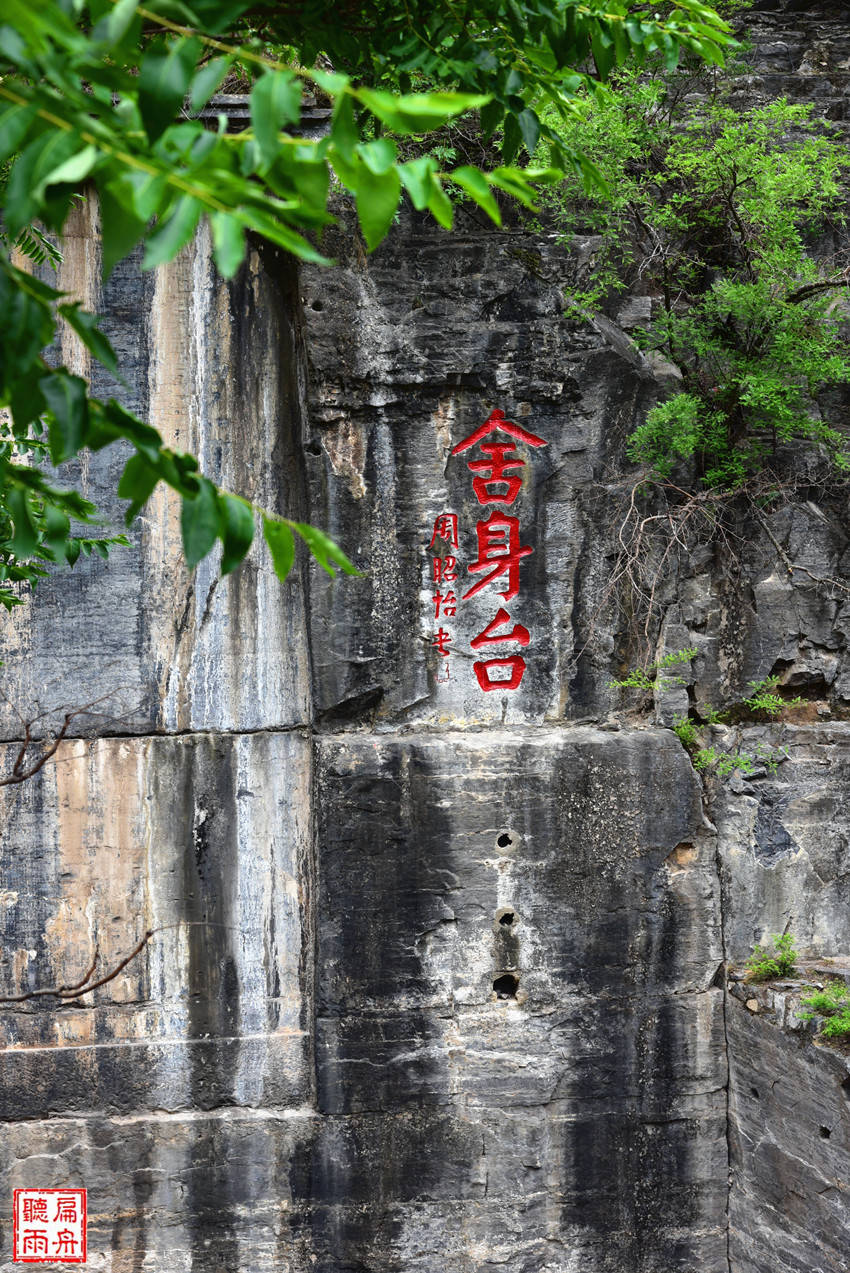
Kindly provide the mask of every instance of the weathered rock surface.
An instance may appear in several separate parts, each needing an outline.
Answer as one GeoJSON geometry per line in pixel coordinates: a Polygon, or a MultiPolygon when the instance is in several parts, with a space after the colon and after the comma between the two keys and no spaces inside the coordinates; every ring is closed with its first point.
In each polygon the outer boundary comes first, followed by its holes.
{"type": "MultiPolygon", "coordinates": [[[[311,711],[304,620],[304,595],[295,578],[281,589],[267,559],[255,558],[223,581],[211,559],[190,576],[182,560],[178,501],[158,490],[133,529],[134,548],[115,550],[108,564],[95,556],[40,589],[38,607],[21,607],[4,627],[6,671],[0,701],[0,737],[20,738],[22,721],[47,710],[95,704],[98,718],[77,720],[74,730],[142,733],[206,729],[239,730],[286,727],[307,720],[311,711]]],[[[253,252],[237,281],[228,286],[215,276],[208,233],[202,232],[173,264],[143,275],[135,259],[118,266],[100,293],[96,201],[93,197],[78,235],[70,237],[58,283],[106,316],[126,386],[116,385],[102,369],[93,368],[93,389],[102,396],[119,395],[125,405],[154,421],[170,446],[198,454],[204,470],[218,482],[275,510],[302,515],[302,483],[294,457],[300,408],[298,345],[294,267],[273,251],[253,252]]],[[[80,487],[121,531],[124,505],[114,494],[127,453],[112,449],[87,458],[80,487]]]]}
{"type": "MultiPolygon", "coordinates": [[[[847,1166],[850,1149],[850,1068],[846,1051],[814,1043],[812,1025],[799,1021],[799,1000],[804,988],[783,983],[782,988],[735,985],[727,1013],[730,1070],[730,1146],[732,1177],[730,1200],[730,1262],[736,1273],[844,1273],[850,1248],[847,1166]]],[[[812,974],[822,985],[823,969],[812,974]]]]}
{"type": "MultiPolygon", "coordinates": [[[[639,356],[628,335],[647,298],[626,298],[616,317],[591,327],[564,313],[562,287],[594,246],[512,229],[501,236],[472,214],[452,240],[410,215],[368,261],[344,226],[327,242],[339,268],[296,273],[272,252],[256,252],[232,285],[215,282],[204,236],[153,277],[125,265],[99,294],[94,207],[78,221],[60,283],[106,313],[127,384],[123,397],[227,486],[328,529],[367,573],[332,584],[312,566],[281,590],[262,554],[222,583],[211,565],[185,574],[174,508],[150,508],[131,550],[55,578],[6,627],[5,665],[19,677],[0,711],[8,773],[25,717],[107,696],[107,722],[76,720],[55,759],[30,783],[0,789],[4,821],[0,876],[0,987],[7,996],[79,980],[95,955],[108,972],[152,929],[146,948],[113,979],[81,1000],[0,1003],[0,1269],[10,1272],[11,1189],[24,1185],[88,1187],[90,1267],[114,1273],[472,1273],[501,1266],[533,1273],[829,1273],[846,1267],[848,1136],[844,1061],[795,1029],[779,994],[757,991],[757,1012],[725,997],[723,966],[790,922],[806,954],[831,956],[848,944],[848,533],[844,507],[801,499],[743,529],[737,555],[707,545],[660,581],[653,645],[698,648],[683,687],[655,706],[662,723],[694,701],[722,703],[773,670],[808,700],[796,726],[735,725],[729,744],[788,748],[779,766],[703,792],[677,738],[635,710],[629,729],[609,715],[626,702],[608,684],[637,648],[612,587],[619,511],[629,495],[624,440],[671,373],[639,356]],[[495,616],[504,575],[467,598],[482,518],[467,454],[451,452],[497,409],[546,446],[517,442],[519,562],[509,621],[529,630],[519,689],[482,691],[472,641],[495,616]],[[435,647],[434,561],[456,557],[457,612],[446,617],[450,654],[435,647]],[[457,515],[458,550],[433,538],[441,514],[457,515]]],[[[811,94],[823,114],[846,120],[850,35],[838,10],[788,4],[753,15],[755,69],[741,95],[811,94]]],[[[107,509],[121,458],[92,457],[85,489],[107,509]]]]}

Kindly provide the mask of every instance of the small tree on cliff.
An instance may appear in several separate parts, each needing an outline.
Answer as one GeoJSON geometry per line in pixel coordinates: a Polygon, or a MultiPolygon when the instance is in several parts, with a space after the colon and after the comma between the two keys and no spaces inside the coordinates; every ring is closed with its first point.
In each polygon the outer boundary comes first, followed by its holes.
{"type": "Polygon", "coordinates": [[[270,516],[201,475],[195,457],[167,448],[157,430],[113,401],[92,398],[84,380],[43,357],[60,321],[69,325],[97,359],[117,377],[116,357],[94,317],[15,262],[13,249],[40,263],[54,252],[44,232],[60,234],[73,200],[93,183],[101,200],[104,272],[143,243],[145,269],[167,262],[189,241],[202,217],[209,219],[217,268],[230,278],[244,260],[246,231],[259,234],[305,261],[326,262],[319,243],[332,181],[350,191],[369,251],[385,237],[403,195],[450,229],[453,191],[462,191],[498,223],[497,191],[531,205],[537,183],[558,180],[567,167],[592,183],[594,166],[549,123],[541,105],[566,120],[580,94],[596,94],[612,70],[659,52],[673,66],[681,51],[718,63],[732,35],[716,13],[695,0],[672,0],[661,15],[634,0],[472,0],[461,8],[428,0],[310,0],[290,6],[231,0],[59,0],[6,0],[0,31],[0,163],[4,164],[0,256],[0,409],[0,603],[10,609],[53,562],[73,563],[82,551],[106,554],[117,539],[74,534],[71,523],[93,522],[96,509],[77,492],[60,489],[45,469],[121,440],[133,447],[118,488],[132,521],[160,481],[180,494],[185,558],[191,568],[220,542],[222,574],[235,569],[251,545],[258,511],[277,574],[287,576],[298,534],[326,570],[354,570],[340,549],[316,528],[270,516]],[[499,142],[502,162],[487,170],[469,163],[443,171],[427,136],[468,111],[477,111],[483,137],[499,142]],[[233,68],[250,80],[250,128],[237,135],[199,118],[233,68]],[[318,141],[299,134],[302,103],[307,92],[319,92],[332,108],[328,133],[318,141]],[[519,164],[543,139],[552,147],[553,167],[542,171],[519,164]],[[395,138],[423,137],[417,157],[400,160],[395,138]]]}

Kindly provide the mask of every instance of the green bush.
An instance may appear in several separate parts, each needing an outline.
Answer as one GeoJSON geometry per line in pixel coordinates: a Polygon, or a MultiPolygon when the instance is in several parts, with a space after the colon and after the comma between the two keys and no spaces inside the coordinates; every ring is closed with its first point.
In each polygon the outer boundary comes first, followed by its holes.
{"type": "Polygon", "coordinates": [[[779,676],[775,675],[756,682],[750,682],[748,687],[751,692],[749,697],[742,700],[745,705],[753,712],[763,712],[772,717],[778,716],[784,709],[802,706],[806,700],[798,696],[791,699],[785,699],[774,692],[779,683],[779,676]]]}
{"type": "Polygon", "coordinates": [[[752,953],[746,961],[747,979],[751,981],[760,981],[792,975],[796,970],[795,964],[797,955],[792,934],[774,934],[772,938],[773,950],[769,950],[760,944],[756,944],[752,953]]]}
{"type": "Polygon", "coordinates": [[[817,260],[811,245],[820,229],[846,223],[844,184],[850,157],[829,124],[811,118],[812,107],[780,100],[741,112],[723,104],[718,96],[689,101],[687,76],[660,74],[651,80],[634,73],[618,77],[616,94],[588,103],[566,138],[590,156],[604,176],[608,191],[584,193],[575,178],[549,199],[568,236],[584,230],[602,236],[588,278],[567,299],[586,314],[616,306],[618,295],[632,288],[652,300],[653,315],[635,334],[639,346],[662,355],[682,375],[679,391],[650,411],[628,442],[628,455],[665,479],[681,461],[692,462],[699,484],[733,492],[762,470],[779,466],[779,451],[788,444],[816,446],[840,477],[850,470],[845,437],[824,417],[815,400],[820,391],[850,379],[850,365],[837,300],[846,286],[846,274],[817,260]]]}
{"type": "Polygon", "coordinates": [[[801,1014],[801,1019],[808,1020],[818,1015],[829,1017],[846,1010],[850,1010],[850,994],[844,981],[833,981],[826,983],[823,990],[814,993],[801,1001],[803,1007],[810,1009],[805,1013],[801,1014]]]}
{"type": "Polygon", "coordinates": [[[827,983],[822,990],[802,999],[801,1006],[809,1010],[799,1014],[801,1020],[809,1020],[819,1017],[826,1018],[819,1032],[821,1037],[842,1039],[850,1035],[850,992],[844,982],[835,980],[827,983]]]}
{"type": "Polygon", "coordinates": [[[684,678],[676,675],[669,676],[663,675],[674,665],[689,661],[696,656],[698,650],[694,647],[671,652],[665,655],[645,669],[637,667],[630,669],[624,678],[608,681],[609,688],[632,688],[659,693],[678,685],[686,684],[684,678]]]}

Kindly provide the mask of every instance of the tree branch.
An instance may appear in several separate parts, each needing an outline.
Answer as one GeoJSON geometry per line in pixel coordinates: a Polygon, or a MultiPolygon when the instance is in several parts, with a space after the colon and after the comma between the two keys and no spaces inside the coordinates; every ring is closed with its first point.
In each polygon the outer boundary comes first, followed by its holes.
{"type": "Polygon", "coordinates": [[[845,287],[850,287],[850,276],[844,278],[811,284],[805,286],[786,296],[786,303],[797,303],[811,295],[828,290],[845,287]]]}
{"type": "Polygon", "coordinates": [[[91,965],[81,980],[74,984],[34,990],[15,996],[0,996],[0,1003],[19,1003],[41,997],[54,997],[66,1000],[79,998],[116,978],[120,973],[144,948],[157,930],[148,930],[130,953],[105,975],[92,983],[89,979],[93,975],[99,956],[99,947],[95,946],[95,954],[91,965]]]}

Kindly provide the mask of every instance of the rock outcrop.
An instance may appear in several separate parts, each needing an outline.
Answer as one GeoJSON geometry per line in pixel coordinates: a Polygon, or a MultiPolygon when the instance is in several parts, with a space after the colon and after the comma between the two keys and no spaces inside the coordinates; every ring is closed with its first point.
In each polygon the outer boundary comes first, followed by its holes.
{"type": "MultiPolygon", "coordinates": [[[[627,335],[642,298],[595,327],[564,311],[563,292],[579,258],[553,235],[513,227],[501,234],[466,210],[452,239],[410,213],[369,260],[349,223],[328,236],[336,270],[297,270],[276,252],[258,246],[233,284],[216,281],[204,235],[154,276],[126,263],[99,294],[95,207],[86,208],[68,245],[62,284],[106,313],[133,405],[179,446],[196,450],[210,476],[276,510],[325,527],[363,570],[362,578],[332,581],[302,559],[284,589],[259,550],[238,574],[217,582],[214,561],[186,575],[174,507],[165,497],[142,515],[132,549],[54,577],[7,624],[1,729],[8,773],[27,719],[92,703],[36,779],[2,789],[0,991],[9,997],[76,982],[93,963],[105,974],[151,934],[120,974],[81,999],[34,998],[1,1003],[0,1269],[11,1272],[11,1190],[72,1184],[89,1189],[89,1267],[114,1273],[473,1273],[502,1266],[533,1273],[837,1273],[848,1247],[846,1061],[792,1026],[781,992],[756,991],[757,1012],[726,991],[726,971],[764,934],[792,926],[805,955],[824,958],[846,949],[850,692],[848,534],[842,506],[802,499],[748,526],[736,560],[708,544],[659,585],[655,649],[697,648],[682,698],[718,702],[775,670],[808,701],[796,725],[735,724],[741,745],[788,749],[779,766],[704,789],[669,724],[678,690],[649,712],[615,715],[626,701],[608,683],[636,647],[612,589],[618,508],[628,487],[623,443],[670,373],[638,356],[627,335]],[[515,429],[489,435],[489,461],[508,464],[499,480],[468,441],[498,411],[515,429]]],[[[850,38],[840,13],[790,4],[753,13],[754,67],[741,94],[810,93],[830,118],[846,120],[850,38]]],[[[121,457],[100,452],[80,476],[108,513],[121,457]]],[[[32,727],[49,736],[56,713],[32,727]]]]}

